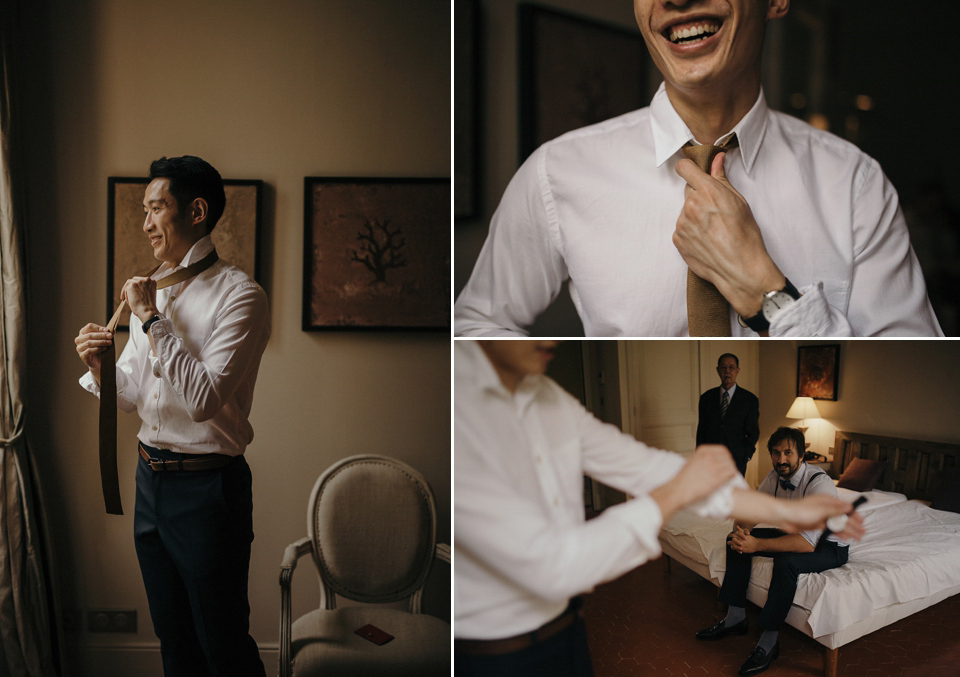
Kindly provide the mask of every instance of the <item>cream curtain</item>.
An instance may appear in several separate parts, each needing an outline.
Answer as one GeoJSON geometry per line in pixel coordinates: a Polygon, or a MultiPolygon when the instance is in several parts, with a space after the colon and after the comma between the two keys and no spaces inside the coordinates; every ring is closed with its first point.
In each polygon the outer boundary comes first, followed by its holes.
{"type": "Polygon", "coordinates": [[[43,521],[33,464],[24,437],[21,386],[25,371],[25,330],[24,283],[21,252],[22,206],[17,194],[17,147],[14,134],[18,43],[21,3],[17,0],[1,0],[0,5],[0,156],[0,515],[0,675],[15,677],[55,677],[54,647],[60,644],[51,617],[48,578],[43,559],[46,550],[39,528],[43,521]]]}

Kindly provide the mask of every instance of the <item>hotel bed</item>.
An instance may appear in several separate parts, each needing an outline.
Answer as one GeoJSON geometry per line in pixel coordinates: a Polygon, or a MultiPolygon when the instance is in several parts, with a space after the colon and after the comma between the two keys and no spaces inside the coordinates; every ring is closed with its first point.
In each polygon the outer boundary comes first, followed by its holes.
{"type": "MultiPolygon", "coordinates": [[[[851,547],[848,564],[819,574],[802,574],[799,579],[797,593],[786,622],[826,647],[824,664],[826,677],[835,677],[839,647],[849,642],[946,599],[960,591],[960,514],[927,507],[938,491],[941,470],[960,466],[960,446],[838,431],[834,451],[835,467],[839,476],[856,457],[887,463],[884,474],[873,490],[862,493],[869,499],[861,508],[867,535],[851,547]]],[[[732,520],[710,520],[682,512],[665,525],[660,537],[663,553],[720,587],[725,569],[725,537],[732,529],[732,520]]],[[[747,598],[760,607],[765,603],[773,566],[771,558],[755,557],[747,598]]],[[[861,493],[839,488],[841,497],[851,501],[861,493]]]]}

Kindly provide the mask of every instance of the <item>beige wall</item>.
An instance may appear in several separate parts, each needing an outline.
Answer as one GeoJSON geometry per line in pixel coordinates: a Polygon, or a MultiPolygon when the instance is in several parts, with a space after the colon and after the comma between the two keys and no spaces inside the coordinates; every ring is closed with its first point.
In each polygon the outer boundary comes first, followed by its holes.
{"type": "Polygon", "coordinates": [[[840,430],[955,443],[960,442],[960,429],[957,414],[960,409],[960,342],[952,340],[927,341],[885,340],[824,340],[816,341],[763,341],[760,346],[760,449],[760,479],[770,472],[771,466],[765,445],[770,435],[780,425],[798,425],[799,421],[785,418],[786,413],[796,395],[797,346],[840,344],[840,375],[837,401],[815,401],[824,420],[809,426],[816,439],[810,449],[828,455],[836,430],[840,430]]]}
{"type": "MultiPolygon", "coordinates": [[[[517,76],[518,70],[517,37],[518,31],[517,8],[524,0],[480,0],[480,33],[482,61],[482,84],[480,90],[480,114],[483,125],[480,138],[481,203],[477,217],[459,222],[454,230],[454,292],[458,293],[466,283],[488,232],[489,221],[499,202],[503,192],[519,165],[517,76]]],[[[544,0],[536,4],[630,28],[636,28],[631,0],[544,0]]],[[[533,328],[533,335],[576,336],[584,332],[568,294],[564,288],[551,309],[544,313],[533,328]]]]}
{"type": "MultiPolygon", "coordinates": [[[[305,503],[317,475],[334,460],[358,452],[385,453],[409,462],[424,473],[436,491],[441,517],[440,538],[450,541],[449,338],[443,333],[305,333],[300,330],[304,176],[449,176],[449,2],[445,0],[278,0],[268,3],[243,0],[169,0],[163,3],[128,0],[54,0],[26,4],[31,40],[25,120],[30,159],[27,250],[29,283],[30,384],[27,428],[46,496],[64,604],[72,608],[137,608],[140,626],[137,635],[69,634],[70,645],[84,647],[73,666],[88,676],[93,653],[151,653],[156,647],[132,543],[135,416],[120,417],[121,475],[126,516],[104,515],[96,461],[96,401],[76,385],[82,370],[72,340],[84,323],[105,321],[106,177],[145,175],[151,160],[163,155],[197,154],[212,162],[226,178],[264,179],[263,284],[271,300],[273,333],[264,357],[251,420],[257,435],[247,454],[254,476],[255,532],[251,569],[252,634],[264,649],[276,646],[279,609],[278,569],[284,546],[305,534],[305,503]]],[[[307,560],[294,579],[297,614],[315,605],[316,583],[307,560]]],[[[448,597],[432,610],[448,617],[448,597]]]]}

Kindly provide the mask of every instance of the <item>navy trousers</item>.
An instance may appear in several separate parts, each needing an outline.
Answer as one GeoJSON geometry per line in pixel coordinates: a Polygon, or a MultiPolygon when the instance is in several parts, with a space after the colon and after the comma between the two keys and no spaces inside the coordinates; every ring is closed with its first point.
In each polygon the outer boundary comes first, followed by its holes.
{"type": "Polygon", "coordinates": [[[593,674],[584,622],[579,616],[571,625],[555,635],[526,649],[498,656],[466,656],[455,651],[454,658],[454,677],[592,677],[593,674]]]}
{"type": "MultiPolygon", "coordinates": [[[[256,643],[249,634],[249,608],[247,588],[250,551],[253,538],[251,472],[242,455],[221,468],[197,471],[156,472],[140,457],[136,476],[135,543],[154,628],[160,642],[165,677],[209,677],[213,676],[266,677],[256,643]]],[[[151,456],[164,459],[191,458],[187,455],[144,446],[151,456]]]]}
{"type": "MultiPolygon", "coordinates": [[[[796,593],[798,576],[802,573],[820,572],[841,566],[847,562],[849,548],[824,539],[815,551],[808,553],[783,553],[763,552],[747,554],[739,553],[726,546],[726,571],[718,599],[726,604],[741,607],[746,607],[746,593],[750,578],[753,556],[773,557],[774,567],[767,600],[757,621],[761,629],[779,631],[789,611],[796,593]]],[[[755,528],[750,534],[758,538],[771,538],[785,534],[778,529],[755,528]]]]}

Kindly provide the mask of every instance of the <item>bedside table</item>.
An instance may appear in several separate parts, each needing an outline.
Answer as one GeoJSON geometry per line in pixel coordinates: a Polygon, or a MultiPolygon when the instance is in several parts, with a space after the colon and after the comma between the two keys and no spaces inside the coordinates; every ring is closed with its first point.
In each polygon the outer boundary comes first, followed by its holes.
{"type": "Polygon", "coordinates": [[[819,468],[825,471],[832,479],[836,479],[833,472],[833,460],[829,460],[825,462],[808,462],[808,465],[819,468]]]}

